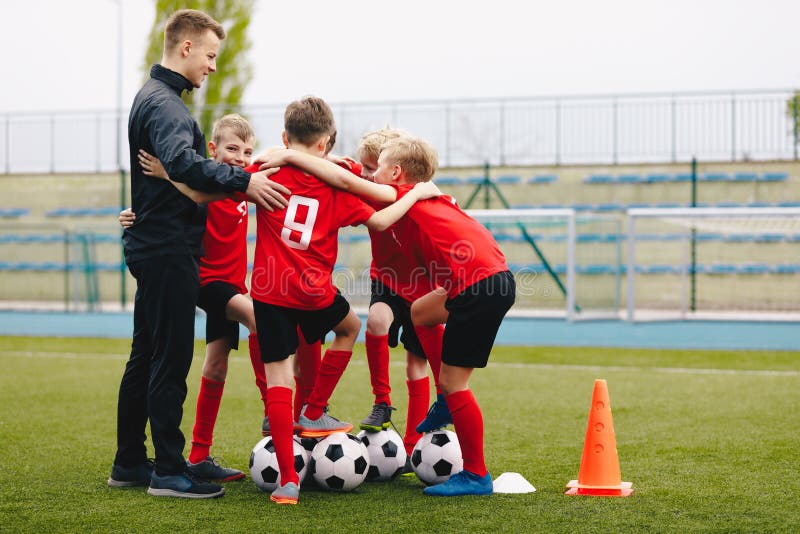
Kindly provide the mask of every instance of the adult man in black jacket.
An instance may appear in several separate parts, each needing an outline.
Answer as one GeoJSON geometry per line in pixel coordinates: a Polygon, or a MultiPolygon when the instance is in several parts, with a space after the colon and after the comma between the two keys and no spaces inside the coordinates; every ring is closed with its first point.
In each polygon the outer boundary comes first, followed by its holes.
{"type": "Polygon", "coordinates": [[[123,240],[126,262],[137,283],[134,307],[134,327],[131,353],[120,386],[118,404],[117,451],[108,484],[113,487],[147,485],[150,495],[198,498],[218,497],[224,494],[224,487],[195,478],[188,470],[183,455],[185,441],[180,425],[187,388],[186,379],[192,361],[194,336],[194,313],[199,288],[198,259],[202,254],[202,237],[205,226],[205,209],[184,196],[167,181],[144,175],[136,157],[141,149],[157,156],[172,180],[185,183],[193,189],[208,192],[242,192],[268,210],[285,207],[288,189],[267,179],[273,171],[250,174],[240,169],[207,159],[205,137],[180,98],[182,91],[200,87],[208,74],[216,70],[216,57],[225,32],[219,23],[203,12],[183,9],[173,14],[166,26],[162,62],[152,67],[150,77],[135,98],[129,118],[132,207],[137,215],[135,223],[124,231],[123,240]],[[155,466],[147,459],[144,432],[149,419],[155,453],[155,466]]]}

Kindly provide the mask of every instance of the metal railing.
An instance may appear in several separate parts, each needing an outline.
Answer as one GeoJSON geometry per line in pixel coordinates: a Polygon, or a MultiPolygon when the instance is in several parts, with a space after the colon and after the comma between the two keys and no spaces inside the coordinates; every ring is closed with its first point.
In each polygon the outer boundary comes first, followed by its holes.
{"type": "MultiPolygon", "coordinates": [[[[688,161],[693,157],[706,161],[798,160],[798,99],[792,98],[796,90],[743,91],[579,96],[346,103],[332,103],[339,133],[336,152],[352,155],[363,132],[389,125],[405,129],[428,139],[437,148],[442,167],[480,166],[487,162],[493,165],[609,164],[688,161]]],[[[1,173],[56,172],[104,172],[117,170],[116,151],[119,145],[127,165],[127,132],[117,132],[117,110],[96,110],[78,112],[0,113],[0,169],[1,173]]],[[[243,106],[241,111],[254,125],[260,147],[280,143],[284,106],[243,106]]],[[[127,110],[123,110],[122,125],[127,123],[127,110]]]]}

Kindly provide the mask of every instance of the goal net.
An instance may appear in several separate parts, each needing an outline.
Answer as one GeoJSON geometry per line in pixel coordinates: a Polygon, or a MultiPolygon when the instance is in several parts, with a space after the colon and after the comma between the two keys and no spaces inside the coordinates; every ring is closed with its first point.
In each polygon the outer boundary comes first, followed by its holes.
{"type": "MultiPolygon", "coordinates": [[[[573,209],[511,209],[507,210],[469,210],[469,214],[490,230],[504,254],[517,283],[517,298],[510,314],[515,315],[554,317],[565,317],[571,320],[617,317],[622,306],[620,289],[623,270],[622,257],[621,220],[615,216],[596,214],[577,214],[573,209]]],[[[364,308],[368,307],[370,294],[369,265],[371,259],[368,233],[362,228],[351,228],[340,232],[338,261],[334,274],[334,282],[353,306],[364,308]]]]}
{"type": "Polygon", "coordinates": [[[628,210],[627,247],[627,315],[629,320],[688,318],[723,318],[753,320],[796,320],[800,315],[800,208],[642,208],[628,210]]]}

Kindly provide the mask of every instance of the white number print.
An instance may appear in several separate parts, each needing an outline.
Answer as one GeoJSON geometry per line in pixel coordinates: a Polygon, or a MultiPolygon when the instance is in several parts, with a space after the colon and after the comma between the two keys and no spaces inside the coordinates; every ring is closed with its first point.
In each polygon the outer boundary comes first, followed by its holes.
{"type": "Polygon", "coordinates": [[[237,224],[241,224],[248,213],[248,208],[247,201],[243,201],[237,205],[237,210],[240,215],[240,218],[237,224]]]}
{"type": "Polygon", "coordinates": [[[317,217],[319,204],[319,200],[299,195],[292,195],[289,200],[289,204],[286,210],[286,215],[284,221],[284,227],[281,232],[281,238],[289,247],[300,250],[306,250],[309,246],[312,235],[313,228],[317,217]],[[304,222],[300,222],[296,221],[298,206],[305,206],[307,209],[307,214],[304,222]],[[301,233],[299,240],[292,240],[292,235],[293,231],[301,233]]]}

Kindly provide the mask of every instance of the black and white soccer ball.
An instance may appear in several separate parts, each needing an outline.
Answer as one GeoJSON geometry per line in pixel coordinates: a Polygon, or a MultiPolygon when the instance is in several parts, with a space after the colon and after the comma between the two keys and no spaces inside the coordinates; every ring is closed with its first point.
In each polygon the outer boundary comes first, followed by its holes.
{"type": "Polygon", "coordinates": [[[310,461],[314,479],[321,488],[337,491],[350,491],[359,486],[366,478],[369,465],[369,454],[365,445],[355,436],[341,432],[337,432],[328,436],[317,443],[312,452],[310,461]]]}
{"type": "MultiPolygon", "coordinates": [[[[267,436],[258,442],[252,450],[249,463],[250,476],[258,488],[263,491],[272,492],[280,485],[280,473],[277,458],[271,436],[267,436]]],[[[293,438],[294,465],[301,483],[306,475],[309,459],[309,454],[303,447],[298,439],[293,438]]]]}
{"type": "Polygon", "coordinates": [[[450,476],[461,471],[463,467],[463,460],[459,442],[455,433],[448,430],[439,430],[425,434],[419,439],[412,452],[411,459],[412,468],[419,479],[427,485],[439,484],[448,480],[450,476]]]}
{"type": "Polygon", "coordinates": [[[388,481],[399,475],[405,464],[407,456],[401,436],[392,428],[374,432],[369,432],[362,430],[357,436],[368,449],[370,463],[366,479],[368,481],[388,481]]]}

